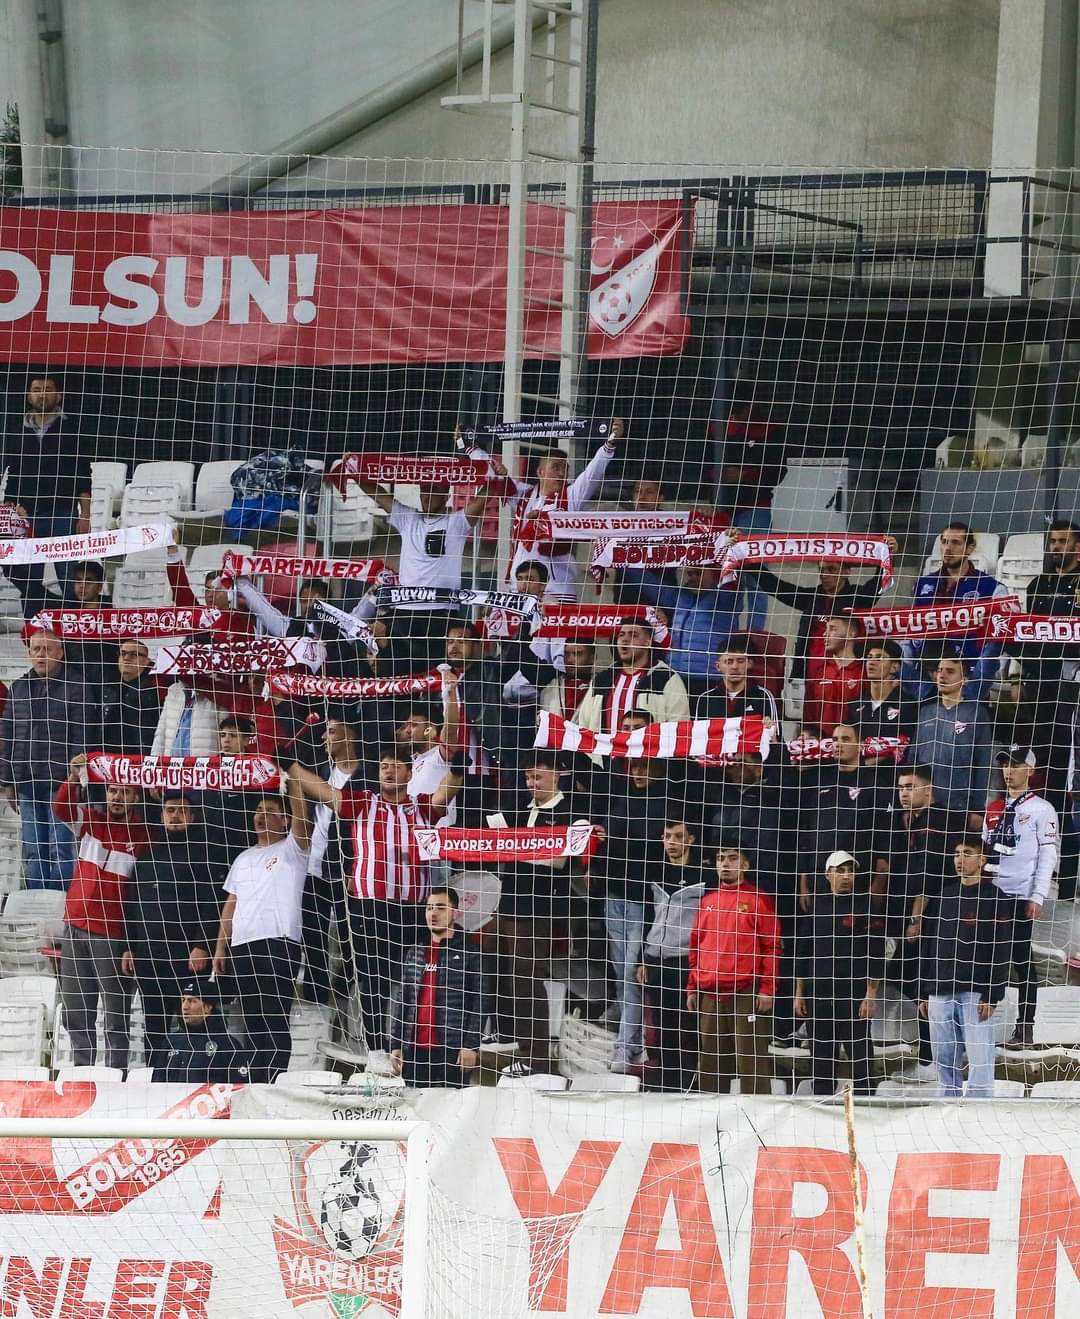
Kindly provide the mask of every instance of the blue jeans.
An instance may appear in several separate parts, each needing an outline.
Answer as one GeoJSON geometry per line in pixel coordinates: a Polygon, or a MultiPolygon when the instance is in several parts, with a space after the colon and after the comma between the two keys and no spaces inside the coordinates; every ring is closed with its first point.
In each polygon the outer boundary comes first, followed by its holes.
{"type": "Polygon", "coordinates": [[[959,1097],[965,1093],[961,1069],[962,1054],[966,1051],[968,1066],[967,1098],[993,1098],[994,1089],[995,1051],[994,1027],[991,1021],[980,1020],[978,1010],[981,999],[977,993],[966,992],[949,996],[931,995],[928,1001],[928,1010],[932,1053],[945,1097],[959,1097]]]}
{"type": "Polygon", "coordinates": [[[644,931],[644,906],[626,899],[609,897],[605,901],[605,915],[610,957],[616,975],[616,992],[621,1014],[615,1049],[616,1057],[634,1058],[643,1048],[643,1018],[641,989],[634,976],[641,959],[644,931]]]}
{"type": "Polygon", "coordinates": [[[52,799],[56,785],[37,784],[18,788],[21,842],[26,885],[27,889],[66,889],[71,878],[75,857],[74,837],[69,828],[55,817],[52,810],[52,799]],[[41,793],[44,787],[49,795],[41,793]]]}
{"type": "MultiPolygon", "coordinates": [[[[760,631],[765,629],[770,598],[767,593],[750,587],[740,587],[740,611],[745,609],[746,615],[744,626],[747,630],[760,631]]],[[[768,533],[771,529],[771,507],[754,507],[737,510],[733,516],[733,526],[743,531],[757,533],[768,533]]]]}

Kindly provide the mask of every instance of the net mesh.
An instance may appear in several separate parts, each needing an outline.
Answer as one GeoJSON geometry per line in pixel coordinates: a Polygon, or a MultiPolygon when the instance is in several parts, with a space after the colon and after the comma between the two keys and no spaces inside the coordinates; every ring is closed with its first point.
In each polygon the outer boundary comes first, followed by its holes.
{"type": "MultiPolygon", "coordinates": [[[[74,197],[10,196],[0,218],[0,351],[7,402],[0,511],[0,891],[0,1069],[10,1081],[135,1078],[191,1084],[401,1077],[411,1089],[501,1086],[534,1114],[551,1088],[607,1092],[617,1123],[638,1094],[732,1096],[751,1121],[758,1096],[905,1101],[1071,1096],[1080,1084],[1080,999],[1072,777],[1080,549],[1071,305],[1075,185],[1069,176],[963,170],[825,173],[597,167],[585,355],[575,404],[559,417],[562,176],[534,166],[528,224],[521,419],[503,422],[509,173],[502,163],[346,161],[333,188],[308,164],[280,190],[233,197],[204,187],[249,160],[81,150],[74,197]]],[[[494,1212],[439,1185],[432,1227],[444,1250],[466,1241],[443,1313],[575,1311],[568,1242],[585,1239],[573,1185],[506,1156],[549,1211],[494,1212]]],[[[610,1286],[601,1312],[634,1312],[655,1249],[702,1313],[728,1313],[703,1282],[703,1207],[717,1191],[695,1200],[670,1169],[698,1161],[698,1120],[671,1118],[637,1211],[638,1273],[610,1286]]],[[[872,1304],[882,1295],[882,1198],[872,1177],[866,1210],[872,1304]]],[[[948,1119],[929,1127],[896,1108],[888,1137],[948,1141],[948,1119]]],[[[834,1271],[849,1314],[864,1294],[823,1247],[813,1286],[834,1271]]],[[[782,1313],[760,1285],[750,1267],[745,1313],[782,1313]]],[[[743,1199],[759,1193],[749,1163],[735,1162],[743,1199]]],[[[827,1165],[828,1196],[839,1196],[844,1164],[827,1165]]],[[[848,1130],[821,1137],[846,1158],[848,1130]]],[[[940,1314],[980,1313],[962,1297],[940,1314]]],[[[599,1140],[586,1118],[564,1131],[599,1140]]]]}

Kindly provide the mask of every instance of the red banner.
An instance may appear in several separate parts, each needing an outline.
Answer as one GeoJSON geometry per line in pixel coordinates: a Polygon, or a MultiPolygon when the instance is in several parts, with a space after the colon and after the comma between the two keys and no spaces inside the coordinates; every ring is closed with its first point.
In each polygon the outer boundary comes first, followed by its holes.
{"type": "Polygon", "coordinates": [[[44,630],[51,631],[64,638],[107,641],[118,641],[134,639],[159,639],[210,630],[221,622],[222,611],[206,607],[190,607],[136,608],[126,609],[64,608],[46,609],[33,616],[27,626],[27,631],[44,630]]]}
{"type": "MultiPolygon", "coordinates": [[[[62,354],[65,365],[167,367],[243,364],[315,366],[503,360],[509,213],[502,205],[448,205],[335,210],[194,214],[28,209],[0,209],[0,356],[9,361],[49,361],[62,354]]],[[[689,330],[682,308],[684,221],[680,201],[670,200],[598,203],[594,210],[588,353],[593,358],[669,355],[681,351],[689,330]]],[[[528,267],[524,276],[532,301],[524,330],[531,357],[559,357],[563,262],[555,253],[563,248],[563,213],[556,207],[532,205],[527,220],[528,267]]]]}
{"type": "Polygon", "coordinates": [[[1014,614],[1010,616],[998,616],[993,619],[993,639],[1019,642],[1069,644],[1080,643],[1080,617],[1068,615],[1014,614]]]}
{"type": "Polygon", "coordinates": [[[166,789],[201,791],[276,791],[280,786],[280,772],[276,763],[268,757],[253,755],[235,755],[200,757],[144,756],[96,751],[89,753],[86,765],[87,777],[92,782],[136,787],[148,790],[166,789]]]}
{"type": "Polygon", "coordinates": [[[996,620],[1020,611],[1020,601],[1015,595],[981,600],[923,607],[856,609],[850,611],[851,616],[862,624],[868,638],[884,637],[905,639],[962,635],[979,632],[996,634],[1000,629],[996,620]]]}
{"type": "Polygon", "coordinates": [[[415,829],[414,834],[421,860],[452,860],[466,862],[534,862],[572,857],[591,858],[600,842],[593,825],[586,820],[563,827],[461,829],[415,829]]]}
{"type": "Polygon", "coordinates": [[[443,675],[438,670],[423,674],[381,678],[336,678],[313,674],[292,672],[270,672],[267,677],[267,684],[271,692],[282,695],[317,699],[346,700],[373,699],[389,697],[423,696],[442,687],[443,675]]]}
{"type": "Polygon", "coordinates": [[[375,558],[357,559],[329,559],[306,556],[302,557],[259,553],[249,554],[227,551],[223,560],[223,571],[228,578],[269,575],[277,577],[320,578],[357,581],[364,583],[374,581],[386,570],[383,561],[375,558]]]}
{"type": "Polygon", "coordinates": [[[417,484],[423,486],[443,486],[461,484],[474,487],[484,482],[489,472],[489,461],[454,457],[446,458],[421,454],[399,455],[386,455],[378,453],[346,453],[324,477],[324,481],[343,491],[349,481],[365,485],[388,484],[417,484]]]}

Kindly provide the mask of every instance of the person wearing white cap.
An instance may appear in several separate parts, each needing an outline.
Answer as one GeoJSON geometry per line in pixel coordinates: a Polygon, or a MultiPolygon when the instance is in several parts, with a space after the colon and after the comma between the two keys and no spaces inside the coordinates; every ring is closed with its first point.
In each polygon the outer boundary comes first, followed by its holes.
{"type": "Polygon", "coordinates": [[[1058,815],[1049,801],[1029,788],[1037,762],[1031,748],[1014,744],[996,756],[1005,783],[1006,795],[988,804],[981,833],[991,858],[987,866],[996,887],[1014,901],[1011,960],[1020,984],[1020,1010],[1011,1046],[1023,1048],[1031,1044],[1037,984],[1031,960],[1032,925],[1046,901],[1060,856],[1058,815]]]}
{"type": "Polygon", "coordinates": [[[870,1022],[877,1013],[878,993],[886,962],[885,919],[872,911],[870,893],[856,891],[857,861],[849,851],[836,850],[827,857],[824,870],[829,890],[815,894],[803,920],[797,949],[795,1007],[796,1017],[809,1018],[813,1094],[832,1095],[836,1088],[839,1047],[842,1043],[850,1063],[854,1093],[864,1095],[872,1094],[870,1022]]]}

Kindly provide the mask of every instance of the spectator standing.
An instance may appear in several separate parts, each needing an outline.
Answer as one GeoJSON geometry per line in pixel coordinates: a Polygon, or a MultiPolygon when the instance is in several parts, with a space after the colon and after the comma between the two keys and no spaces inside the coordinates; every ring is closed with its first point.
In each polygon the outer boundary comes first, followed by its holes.
{"type": "Polygon", "coordinates": [[[837,1087],[838,1050],[842,1044],[849,1060],[855,1095],[872,1094],[870,1022],[877,1013],[878,994],[886,960],[885,921],[872,913],[869,892],[855,892],[856,860],[849,852],[838,850],[825,859],[826,891],[818,891],[804,920],[799,940],[795,1008],[796,1016],[810,1019],[813,1094],[832,1095],[837,1087]]]}
{"type": "Polygon", "coordinates": [[[258,802],[252,819],[256,842],[234,859],[223,886],[226,893],[213,959],[214,977],[232,975],[244,1015],[245,1033],[251,1052],[250,1074],[252,1082],[271,1083],[288,1065],[292,1049],[290,1017],[302,943],[302,900],[310,854],[310,820],[300,780],[289,773],[289,815],[279,797],[265,797],[258,802]]]}
{"type": "MultiPolygon", "coordinates": [[[[77,419],[64,410],[63,384],[56,376],[42,374],[31,377],[26,394],[26,408],[19,425],[10,429],[3,446],[0,469],[7,468],[4,501],[15,504],[31,522],[33,536],[46,538],[89,531],[92,449],[81,439],[77,419]]],[[[29,619],[45,606],[44,565],[39,563],[5,569],[22,593],[24,614],[29,619]]],[[[64,565],[60,565],[58,574],[63,581],[64,565]]]]}
{"type": "MultiPolygon", "coordinates": [[[[894,641],[873,639],[865,643],[862,651],[865,680],[863,691],[848,707],[846,721],[855,727],[864,743],[869,738],[906,738],[909,744],[915,732],[917,714],[911,703],[904,696],[899,678],[902,656],[900,648],[894,641]]],[[[878,756],[866,756],[867,762],[885,765],[896,759],[887,751],[878,756]]]]}
{"type": "Polygon", "coordinates": [[[814,736],[821,737],[836,724],[850,722],[849,707],[863,695],[865,687],[865,673],[862,660],[856,649],[857,624],[848,617],[832,617],[826,621],[823,640],[824,655],[807,660],[803,720],[803,727],[814,736]]]}
{"type": "MultiPolygon", "coordinates": [[[[408,751],[412,759],[408,790],[409,795],[414,798],[435,793],[450,771],[450,759],[460,748],[460,712],[457,694],[459,675],[445,666],[443,674],[441,719],[436,719],[432,707],[413,705],[402,712],[404,716],[395,731],[395,741],[408,751]]],[[[442,822],[445,827],[453,827],[456,822],[456,801],[450,801],[442,822]]]]}
{"type": "Polygon", "coordinates": [[[135,788],[111,784],[106,787],[104,811],[82,804],[80,784],[87,758],[82,754],[71,759],[68,776],[58,789],[54,804],[55,816],[74,833],[79,852],[65,902],[60,974],[60,991],[65,1023],[70,1037],[75,1065],[92,1065],[96,1060],[96,1015],[100,1003],[104,1017],[105,1066],[124,1068],[128,1067],[130,987],[121,967],[125,947],[124,908],[137,858],[146,851],[154,837],[138,809],[139,792],[135,788]]]}
{"type": "Polygon", "coordinates": [[[971,829],[980,827],[987,797],[993,737],[992,723],[985,707],[976,701],[965,698],[964,693],[970,670],[969,662],[959,657],[942,657],[933,672],[937,696],[920,706],[915,738],[910,754],[912,762],[926,765],[932,770],[935,800],[947,810],[967,812],[971,829]]]}
{"type": "Polygon", "coordinates": [[[1012,902],[1011,960],[1020,983],[1020,1007],[1013,1044],[1020,1049],[1031,1045],[1037,986],[1031,955],[1032,924],[1047,901],[1060,855],[1058,817],[1050,802],[1030,789],[1037,758],[1029,747],[1014,745],[996,756],[1005,784],[1005,796],[988,804],[981,833],[991,859],[987,867],[997,888],[1012,902]]]}
{"type": "Polygon", "coordinates": [[[993,1098],[996,1048],[991,1014],[1006,994],[1013,920],[1010,901],[993,884],[985,871],[986,857],[982,840],[975,834],[960,839],[954,850],[955,879],[945,885],[938,900],[935,938],[928,941],[923,958],[923,992],[919,1007],[920,1016],[928,1019],[934,1063],[944,1098],[993,1098]],[[968,1070],[966,1089],[963,1083],[962,1060],[966,1054],[968,1070]]]}
{"type": "MultiPolygon", "coordinates": [[[[745,402],[734,402],[731,407],[720,448],[719,461],[721,482],[719,494],[720,507],[731,510],[733,527],[751,534],[766,533],[771,530],[771,510],[774,491],[783,478],[787,466],[784,444],[777,426],[773,423],[755,418],[752,406],[745,402]]],[[[745,627],[759,632],[766,627],[768,602],[765,592],[752,586],[748,579],[744,587],[747,615],[745,627]]]]}
{"type": "Polygon", "coordinates": [[[557,713],[568,719],[572,719],[596,673],[596,648],[594,642],[571,638],[566,641],[562,654],[562,672],[557,672],[555,677],[545,685],[541,692],[538,704],[541,709],[557,713]]]}
{"type": "MultiPolygon", "coordinates": [[[[96,692],[115,674],[119,649],[116,643],[102,640],[69,640],[65,641],[66,662],[74,669],[79,670],[90,687],[96,692]]],[[[103,565],[96,560],[70,565],[65,584],[65,606],[77,609],[102,609],[105,578],[103,565]]]]}
{"type": "Polygon", "coordinates": [[[654,722],[688,719],[690,714],[689,699],[684,682],[665,661],[655,657],[652,632],[649,626],[636,620],[625,620],[615,638],[616,664],[596,675],[589,687],[576,714],[576,722],[585,728],[612,734],[621,730],[624,717],[631,711],[642,710],[654,722]]]}
{"type": "MultiPolygon", "coordinates": [[[[941,569],[918,578],[913,593],[913,603],[917,607],[936,605],[946,606],[1004,596],[1008,593],[1005,587],[990,575],[974,567],[971,557],[976,547],[975,535],[965,523],[951,523],[939,533],[938,547],[941,558],[941,569]]],[[[1000,666],[1001,645],[988,642],[978,633],[956,642],[955,653],[970,663],[964,695],[972,700],[985,700],[1000,666]]],[[[918,640],[905,642],[903,648],[910,665],[909,678],[924,699],[932,694],[932,685],[919,678],[917,666],[927,657],[925,643],[918,640]]]]}
{"type": "Polygon", "coordinates": [[[462,783],[461,757],[455,757],[450,772],[433,795],[411,798],[407,789],[412,770],[411,758],[403,751],[388,748],[379,760],[378,791],[337,788],[296,764],[290,771],[290,783],[297,782],[308,797],[331,807],[345,828],[344,862],[351,871],[348,881],[350,927],[369,1053],[369,1066],[384,1073],[391,1067],[386,1041],[388,1004],[393,987],[399,981],[404,953],[417,939],[430,886],[429,868],[420,858],[414,830],[439,824],[462,783]]]}
{"type": "Polygon", "coordinates": [[[163,690],[157,678],[149,672],[151,658],[146,643],[136,639],[125,639],[119,645],[115,670],[105,679],[100,696],[100,732],[97,739],[97,749],[135,754],[150,754],[162,708],[163,690]]]}
{"type": "Polygon", "coordinates": [[[28,888],[66,889],[76,856],[69,831],[59,825],[51,805],[61,783],[66,779],[71,758],[84,748],[86,727],[94,727],[100,718],[97,699],[79,673],[67,668],[63,641],[49,632],[36,632],[29,639],[30,673],[13,682],[0,719],[0,790],[19,810],[24,871],[28,888]]]}
{"type": "Polygon", "coordinates": [[[751,648],[747,638],[735,636],[728,639],[720,650],[715,661],[715,668],[721,679],[720,683],[709,686],[696,697],[693,713],[695,719],[737,718],[746,715],[757,715],[771,720],[775,728],[781,727],[775,698],[764,686],[749,680],[751,648]]]}
{"type": "Polygon", "coordinates": [[[780,928],[771,899],[749,882],[750,860],[739,848],[721,844],[716,853],[717,888],[703,894],[691,934],[688,954],[687,1011],[697,1015],[699,1039],[698,1090],[705,1093],[727,1093],[732,1079],[740,1078],[742,1094],[770,1094],[771,1068],[768,1047],[771,1031],[767,1028],[775,994],[781,944],[780,928]]]}
{"type": "Polygon", "coordinates": [[[136,863],[124,902],[124,951],[120,962],[124,975],[133,976],[142,998],[149,1065],[157,1065],[162,1059],[170,1021],[179,998],[181,982],[210,971],[222,909],[221,887],[229,868],[226,852],[211,843],[204,828],[196,824],[193,804],[185,794],[166,791],[161,806],[162,831],[136,863]]]}
{"type": "Polygon", "coordinates": [[[152,1081],[196,1085],[209,1083],[244,1084],[250,1080],[251,1052],[229,1032],[220,1015],[222,1004],[221,986],[209,976],[190,976],[181,984],[178,1004],[181,1027],[163,1040],[162,1061],[155,1066],[152,1081]]]}
{"type": "Polygon", "coordinates": [[[633,594],[643,601],[661,607],[669,617],[671,634],[670,664],[691,691],[699,692],[707,686],[714,669],[712,657],[723,650],[737,624],[738,592],[735,587],[719,585],[719,569],[686,565],[679,571],[679,586],[664,585],[650,572],[641,572],[631,586],[631,570],[624,570],[624,595],[633,594]]]}
{"type": "Polygon", "coordinates": [[[477,1065],[486,992],[481,953],[455,924],[460,914],[460,897],[453,888],[432,888],[425,905],[425,920],[429,939],[408,949],[402,962],[401,977],[391,1000],[390,1053],[393,1072],[403,1076],[407,1086],[461,1088],[477,1065]]]}
{"type": "Polygon", "coordinates": [[[697,835],[687,821],[671,820],[664,824],[662,839],[663,861],[649,868],[652,899],[652,919],[644,942],[641,963],[635,972],[646,1002],[652,1010],[660,1090],[682,1092],[690,1089],[696,1070],[697,1048],[695,1018],[686,1009],[686,987],[690,971],[688,959],[691,935],[708,878],[703,868],[697,835]]]}

